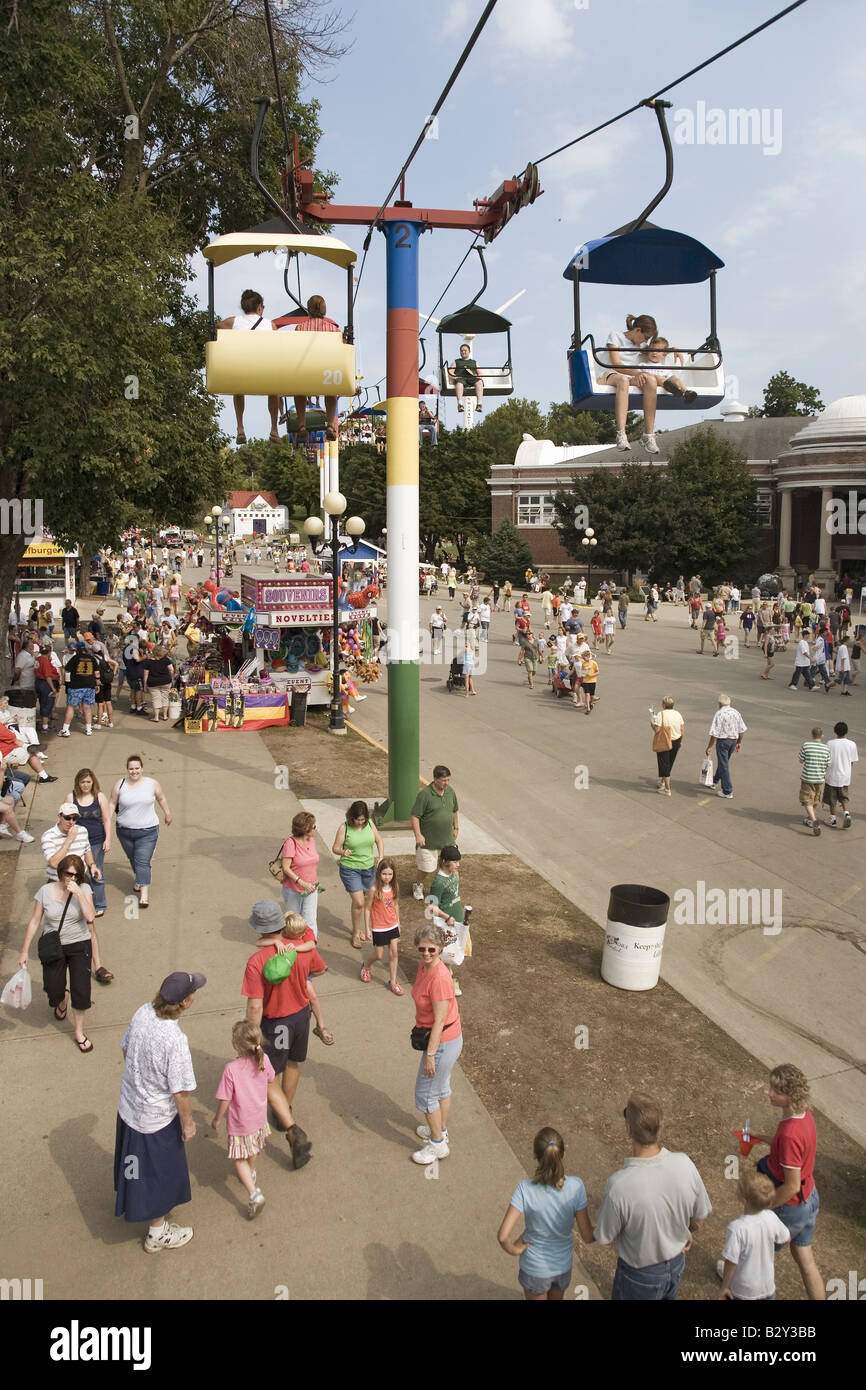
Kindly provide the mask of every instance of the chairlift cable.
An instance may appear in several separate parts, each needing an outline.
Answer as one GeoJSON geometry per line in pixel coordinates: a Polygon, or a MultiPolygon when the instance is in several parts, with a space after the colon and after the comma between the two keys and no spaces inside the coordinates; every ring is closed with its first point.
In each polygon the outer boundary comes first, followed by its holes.
{"type": "Polygon", "coordinates": [[[280,117],[284,138],[287,171],[292,169],[292,150],[281,87],[270,5],[270,0],[264,0],[264,12],[269,42],[280,117]]]}
{"type": "Polygon", "coordinates": [[[586,139],[623,119],[638,110],[644,105],[674,88],[760,33],[804,4],[807,0],[794,0],[791,4],[758,26],[679,77],[668,83],[646,98],[642,99],[617,115],[605,121],[533,162],[537,166],[543,163],[586,139]]]}
{"type": "Polygon", "coordinates": [[[419,330],[419,338],[430,321],[436,309],[444,298],[463,266],[475,248],[475,244],[482,232],[477,232],[474,237],[473,240],[450,279],[424,321],[419,330]]]}
{"type": "Polygon", "coordinates": [[[372,233],[385,209],[402,180],[424,141],[428,131],[445,102],[448,96],[497,3],[497,0],[489,0],[447,81],[410,153],[371,222],[363,244],[364,253],[356,283],[355,300],[358,292],[368,249],[371,243],[372,233]]]}

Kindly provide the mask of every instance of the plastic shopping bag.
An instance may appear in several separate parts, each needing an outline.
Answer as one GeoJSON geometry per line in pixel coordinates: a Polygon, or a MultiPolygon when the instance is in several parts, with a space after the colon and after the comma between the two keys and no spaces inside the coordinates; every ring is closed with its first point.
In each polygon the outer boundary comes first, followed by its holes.
{"type": "Polygon", "coordinates": [[[0,1003],[9,1007],[19,1009],[25,1009],[30,1005],[32,996],[31,982],[28,970],[22,967],[12,976],[3,989],[0,999],[0,1003]]]}
{"type": "Polygon", "coordinates": [[[700,778],[702,785],[709,787],[713,785],[713,767],[712,760],[708,755],[702,760],[700,778]]]}

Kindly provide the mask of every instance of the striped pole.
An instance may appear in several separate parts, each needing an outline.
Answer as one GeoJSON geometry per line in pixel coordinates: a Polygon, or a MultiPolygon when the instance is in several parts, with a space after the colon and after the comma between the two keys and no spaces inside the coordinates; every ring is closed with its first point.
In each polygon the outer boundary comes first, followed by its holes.
{"type": "Polygon", "coordinates": [[[386,484],[387,509],[389,798],[382,820],[408,821],[419,787],[419,721],[420,705],[418,552],[419,540],[419,451],[417,387],[418,299],[418,241],[424,225],[409,221],[388,221],[384,226],[387,248],[387,427],[386,484]]]}

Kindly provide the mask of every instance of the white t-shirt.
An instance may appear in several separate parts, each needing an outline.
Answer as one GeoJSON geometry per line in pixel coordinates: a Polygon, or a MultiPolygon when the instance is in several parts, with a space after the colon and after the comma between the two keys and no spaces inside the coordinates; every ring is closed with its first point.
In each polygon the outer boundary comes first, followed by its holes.
{"type": "Polygon", "coordinates": [[[16,658],[15,667],[20,673],[18,684],[21,690],[33,690],[35,683],[35,659],[30,652],[22,648],[16,658]]]}
{"type": "Polygon", "coordinates": [[[730,593],[730,597],[733,602],[739,602],[741,596],[741,592],[736,586],[732,586],[730,593]]]}
{"type": "MultiPolygon", "coordinates": [[[[626,349],[621,358],[621,365],[633,367],[642,366],[638,358],[638,351],[645,347],[645,343],[636,344],[626,337],[625,331],[612,330],[607,334],[606,341],[607,346],[617,349],[626,349]]],[[[598,352],[598,359],[609,368],[613,365],[610,355],[602,350],[598,352]]]]}
{"type": "Polygon", "coordinates": [[[824,616],[826,613],[826,600],[822,597],[819,596],[814,603],[814,610],[817,615],[824,616]]]}
{"type": "Polygon", "coordinates": [[[840,674],[851,669],[851,661],[850,654],[846,645],[842,644],[838,647],[835,659],[835,671],[840,674]]]}
{"type": "MultiPolygon", "coordinates": [[[[259,318],[258,313],[238,315],[234,317],[232,326],[233,330],[252,331],[259,318]]],[[[272,329],[273,325],[271,320],[263,317],[259,323],[258,327],[255,331],[259,332],[272,329]]]]}
{"type": "Polygon", "coordinates": [[[795,659],[795,667],[810,667],[812,663],[812,656],[810,646],[808,640],[804,638],[798,642],[797,653],[795,659]]]}
{"type": "Polygon", "coordinates": [[[612,614],[603,617],[602,622],[602,629],[604,634],[613,634],[615,631],[615,621],[612,614]]]}
{"type": "Polygon", "coordinates": [[[729,1287],[736,1299],[757,1300],[770,1298],[775,1293],[774,1266],[775,1249],[784,1246],[790,1239],[790,1232],[773,1210],[741,1215],[728,1225],[722,1257],[738,1266],[729,1287]]]}
{"type": "Polygon", "coordinates": [[[489,604],[485,603],[478,604],[478,617],[482,623],[491,621],[491,609],[489,604]]]}
{"type": "Polygon", "coordinates": [[[828,740],[827,748],[830,755],[830,759],[825,776],[825,783],[834,787],[849,787],[851,778],[852,764],[860,760],[856,743],[851,739],[843,737],[828,740]]]}

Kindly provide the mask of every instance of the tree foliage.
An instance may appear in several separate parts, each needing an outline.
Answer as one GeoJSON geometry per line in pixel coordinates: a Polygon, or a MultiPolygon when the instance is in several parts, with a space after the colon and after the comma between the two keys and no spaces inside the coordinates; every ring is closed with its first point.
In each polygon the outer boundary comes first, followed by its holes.
{"type": "Polygon", "coordinates": [[[499,580],[504,582],[509,580],[513,583],[524,583],[526,569],[532,567],[531,550],[522,539],[513,523],[506,519],[501,522],[495,533],[482,538],[475,544],[473,552],[475,563],[488,584],[499,580]]]}
{"type": "MultiPolygon", "coordinates": [[[[545,424],[545,436],[558,446],[579,446],[597,444],[601,446],[615,443],[616,429],[613,412],[604,410],[594,411],[575,409],[568,401],[551,405],[545,424]]],[[[629,412],[626,421],[626,434],[633,439],[637,438],[643,430],[642,416],[636,412],[629,412]]]]}
{"type": "Polygon", "coordinates": [[[825,408],[818,389],[798,381],[787,372],[779,371],[771,377],[764,391],[764,406],[757,413],[765,418],[798,416],[805,417],[813,417],[825,408]]]}
{"type": "Polygon", "coordinates": [[[557,528],[564,548],[579,561],[585,559],[581,528],[575,528],[575,507],[585,506],[598,541],[593,562],[617,570],[644,571],[660,580],[696,570],[709,582],[719,582],[748,566],[759,550],[760,536],[755,513],[756,485],[743,456],[715,432],[707,429],[695,431],[673,450],[666,469],[634,463],[624,465],[618,472],[597,467],[556,497],[557,528]]]}

